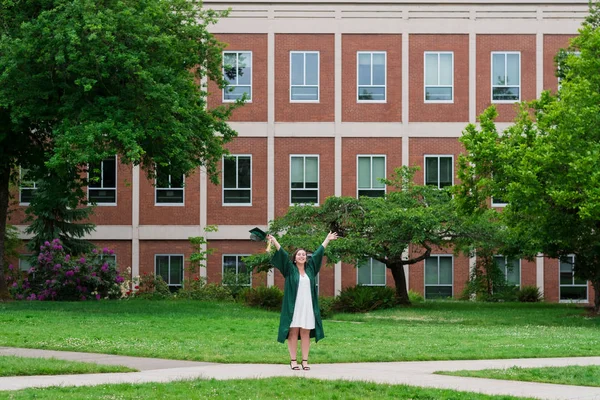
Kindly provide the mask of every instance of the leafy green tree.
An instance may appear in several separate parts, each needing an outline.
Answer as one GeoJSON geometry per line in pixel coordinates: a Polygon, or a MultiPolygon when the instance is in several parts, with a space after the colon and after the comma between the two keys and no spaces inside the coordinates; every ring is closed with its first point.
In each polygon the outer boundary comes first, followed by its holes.
{"type": "Polygon", "coordinates": [[[574,272],[576,277],[590,281],[595,291],[595,309],[600,312],[600,73],[600,4],[596,2],[590,6],[590,14],[579,30],[579,35],[571,41],[569,50],[558,55],[561,84],[557,93],[543,92],[540,99],[522,105],[516,122],[500,135],[494,125],[495,109],[488,109],[481,116],[481,129],[469,124],[462,139],[468,155],[463,164],[467,178],[460,197],[473,208],[484,207],[490,196],[502,197],[508,204],[501,214],[501,220],[509,228],[512,245],[507,246],[507,252],[533,257],[539,252],[564,260],[571,254],[575,255],[574,272]]]}
{"type": "MultiPolygon", "coordinates": [[[[142,166],[152,178],[155,165],[167,165],[183,174],[203,166],[213,181],[217,180],[217,165],[225,152],[223,145],[237,135],[226,122],[233,107],[221,107],[209,110],[206,106],[206,86],[200,84],[206,77],[223,87],[221,45],[206,28],[226,13],[203,9],[197,0],[34,0],[28,1],[0,0],[0,260],[3,256],[10,180],[15,178],[15,166],[38,171],[40,175],[31,178],[40,180],[50,172],[66,178],[74,165],[82,170],[88,165],[118,153],[121,162],[142,166]]],[[[9,298],[4,278],[0,270],[0,300],[9,298]]]]}
{"type": "MultiPolygon", "coordinates": [[[[338,232],[341,238],[329,244],[325,253],[330,263],[341,261],[356,265],[358,261],[371,257],[386,265],[390,270],[394,279],[397,297],[401,304],[410,304],[406,284],[406,279],[403,267],[423,260],[429,256],[435,246],[447,246],[463,232],[466,223],[457,214],[449,191],[429,186],[415,185],[412,180],[415,169],[403,167],[396,170],[396,175],[385,183],[395,190],[391,190],[383,197],[361,197],[357,199],[349,197],[329,197],[319,206],[295,206],[290,208],[287,214],[273,221],[269,228],[269,232],[275,235],[282,235],[280,242],[285,248],[293,250],[297,248],[316,249],[329,230],[338,232]]],[[[269,262],[270,254],[262,253],[246,258],[247,265],[262,270],[270,268],[269,262]]]]}
{"type": "Polygon", "coordinates": [[[92,243],[81,238],[94,230],[95,224],[87,222],[80,222],[89,218],[93,211],[92,207],[87,206],[86,201],[82,202],[83,196],[81,185],[77,175],[78,170],[73,167],[71,173],[65,176],[47,175],[41,180],[37,181],[37,188],[29,206],[26,211],[27,215],[26,222],[30,223],[25,232],[34,235],[27,245],[28,249],[35,254],[39,253],[40,246],[57,238],[61,240],[62,246],[67,254],[74,255],[90,252],[95,247],[92,243]]]}

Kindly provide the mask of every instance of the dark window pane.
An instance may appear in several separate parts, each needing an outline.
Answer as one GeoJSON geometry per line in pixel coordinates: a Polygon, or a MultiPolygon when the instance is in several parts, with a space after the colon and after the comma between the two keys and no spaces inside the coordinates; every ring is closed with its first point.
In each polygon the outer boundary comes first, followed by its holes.
{"type": "Polygon", "coordinates": [[[250,157],[238,157],[238,188],[251,188],[251,161],[250,157]]]}
{"type": "Polygon", "coordinates": [[[440,188],[452,185],[452,177],[453,173],[452,162],[452,157],[440,157],[439,162],[440,160],[440,188]]]}
{"type": "Polygon", "coordinates": [[[452,101],[452,87],[426,87],[426,100],[437,101],[452,101]]]}
{"type": "Polygon", "coordinates": [[[578,287],[574,286],[560,286],[560,300],[587,300],[587,287],[583,286],[578,287]]]}
{"type": "Polygon", "coordinates": [[[157,203],[183,203],[184,199],[183,200],[184,195],[182,189],[157,189],[156,193],[157,197],[157,203]]]}
{"type": "Polygon", "coordinates": [[[359,87],[359,100],[385,101],[385,87],[359,87]]]}
{"type": "Polygon", "coordinates": [[[426,286],[425,291],[425,299],[443,299],[452,297],[452,286],[426,286]]]}
{"type": "Polygon", "coordinates": [[[170,278],[169,285],[181,285],[183,277],[183,256],[170,256],[170,272],[169,276],[170,278]]]}
{"type": "Polygon", "coordinates": [[[156,274],[157,276],[161,276],[165,282],[168,282],[169,276],[169,256],[156,256],[156,274]]]}
{"type": "Polygon", "coordinates": [[[359,190],[358,193],[359,197],[363,196],[370,197],[384,197],[385,195],[385,190],[359,190]]]}
{"type": "Polygon", "coordinates": [[[493,87],[493,100],[504,101],[519,101],[519,87],[493,87]]]}
{"type": "Polygon", "coordinates": [[[88,201],[94,203],[116,203],[116,189],[95,189],[89,188],[89,196],[88,201]]]}
{"type": "Polygon", "coordinates": [[[224,188],[236,188],[237,183],[236,174],[237,170],[236,165],[237,161],[235,157],[229,158],[224,158],[224,175],[223,182],[224,188]]]}
{"type": "Polygon", "coordinates": [[[20,202],[23,203],[30,203],[32,200],[34,196],[37,189],[21,189],[20,202]]]}
{"type": "Polygon", "coordinates": [[[157,166],[156,173],[156,187],[161,188],[169,188],[169,175],[166,167],[157,166]]]}
{"type": "Polygon", "coordinates": [[[251,203],[251,190],[238,190],[228,189],[224,191],[224,203],[228,204],[229,203],[233,203],[242,204],[251,203]]]}
{"type": "Polygon", "coordinates": [[[438,186],[438,157],[427,157],[425,160],[426,175],[425,180],[425,185],[431,185],[438,186]]]}
{"type": "Polygon", "coordinates": [[[103,186],[101,187],[108,188],[116,188],[116,158],[114,157],[103,160],[103,186]]]}
{"type": "Polygon", "coordinates": [[[292,204],[313,203],[318,203],[318,190],[292,190],[292,204]]]}
{"type": "Polygon", "coordinates": [[[88,173],[89,187],[95,187],[97,188],[102,187],[101,176],[101,165],[100,163],[96,164],[93,163],[88,165],[88,173]]]}

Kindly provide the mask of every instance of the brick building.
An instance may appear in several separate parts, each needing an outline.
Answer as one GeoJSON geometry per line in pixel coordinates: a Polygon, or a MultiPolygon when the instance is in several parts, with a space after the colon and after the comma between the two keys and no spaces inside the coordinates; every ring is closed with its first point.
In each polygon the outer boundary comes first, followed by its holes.
{"type": "MultiPolygon", "coordinates": [[[[187,237],[202,235],[205,225],[218,225],[218,231],[207,235],[215,251],[209,258],[207,268],[199,272],[211,282],[220,282],[224,268],[243,273],[242,256],[261,250],[264,246],[248,241],[248,229],[267,226],[268,221],[285,213],[290,204],[311,201],[318,203],[330,195],[380,194],[386,191],[375,178],[388,175],[399,165],[420,166],[416,182],[443,186],[455,183],[458,154],[463,150],[458,140],[464,127],[492,103],[498,107],[501,130],[515,117],[515,101],[534,99],[544,89],[557,89],[553,58],[559,48],[566,47],[588,12],[587,0],[418,0],[308,0],[303,2],[250,0],[203,0],[206,7],[231,10],[230,16],[211,28],[218,38],[228,45],[223,54],[232,91],[222,91],[209,81],[209,108],[234,100],[243,93],[248,93],[248,104],[234,112],[231,123],[240,136],[228,147],[234,157],[223,164],[222,185],[212,185],[201,171],[186,178],[165,176],[155,188],[139,168],[120,164],[118,158],[103,161],[101,181],[88,189],[90,197],[99,202],[93,221],[98,225],[91,237],[98,245],[114,248],[120,268],[131,266],[134,275],[160,272],[174,285],[178,285],[191,250],[187,237]]],[[[497,257],[506,266],[507,279],[517,285],[538,285],[548,301],[594,301],[590,285],[573,278],[570,264],[561,264],[558,260],[538,257],[534,262],[497,257]]],[[[474,260],[440,250],[428,260],[405,268],[409,288],[430,297],[461,294],[474,260]]],[[[391,274],[375,261],[366,260],[359,269],[343,264],[320,271],[319,292],[330,296],[354,284],[392,285],[391,274]]],[[[252,285],[282,285],[279,272],[252,276],[252,285]]],[[[21,188],[20,204],[10,218],[12,223],[19,225],[31,188],[21,188]]]]}

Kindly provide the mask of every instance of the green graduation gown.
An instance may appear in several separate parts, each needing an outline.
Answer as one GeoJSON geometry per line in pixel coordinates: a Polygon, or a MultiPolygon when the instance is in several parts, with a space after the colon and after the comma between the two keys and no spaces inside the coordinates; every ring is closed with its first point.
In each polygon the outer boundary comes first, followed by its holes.
{"type": "MultiPolygon", "coordinates": [[[[284,294],[277,341],[283,344],[288,337],[291,322],[292,322],[300,278],[298,268],[291,261],[286,251],[281,247],[272,257],[271,262],[282,274],[285,279],[284,290],[284,294]]],[[[311,295],[313,308],[315,319],[315,329],[310,331],[310,338],[314,337],[316,342],[324,338],[324,334],[318,301],[318,295],[315,283],[315,278],[321,267],[322,258],[324,253],[324,247],[320,246],[312,255],[305,265],[305,273],[310,278],[311,295]]]]}

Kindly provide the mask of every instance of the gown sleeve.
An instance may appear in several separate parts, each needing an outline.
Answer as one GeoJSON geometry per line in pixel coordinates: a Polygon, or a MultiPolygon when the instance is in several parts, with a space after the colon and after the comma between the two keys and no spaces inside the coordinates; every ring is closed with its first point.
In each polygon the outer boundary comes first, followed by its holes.
{"type": "Polygon", "coordinates": [[[313,264],[314,272],[315,275],[318,274],[321,268],[322,259],[324,254],[324,247],[321,245],[312,255],[311,260],[313,264]]]}
{"type": "Polygon", "coordinates": [[[284,277],[288,276],[290,268],[289,267],[290,262],[288,254],[281,246],[280,249],[275,252],[271,260],[272,265],[276,268],[282,273],[284,277]]]}

